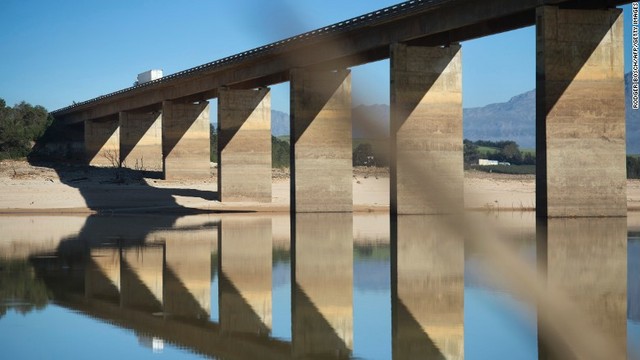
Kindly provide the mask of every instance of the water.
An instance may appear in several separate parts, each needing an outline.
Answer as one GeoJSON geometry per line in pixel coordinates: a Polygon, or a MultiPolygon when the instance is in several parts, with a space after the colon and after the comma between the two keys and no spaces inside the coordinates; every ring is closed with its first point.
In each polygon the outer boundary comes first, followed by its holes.
{"type": "Polygon", "coordinates": [[[615,359],[621,352],[636,360],[640,350],[640,224],[621,219],[556,220],[537,225],[531,213],[478,214],[478,225],[497,230],[501,240],[493,242],[464,237],[443,217],[404,216],[392,222],[387,214],[302,214],[292,220],[286,215],[239,214],[183,216],[0,217],[0,358],[7,359],[74,358],[176,358],[261,359],[311,358],[404,359],[516,359],[565,358],[567,348],[577,354],[593,345],[615,359]],[[544,293],[539,305],[534,295],[544,293]]]}

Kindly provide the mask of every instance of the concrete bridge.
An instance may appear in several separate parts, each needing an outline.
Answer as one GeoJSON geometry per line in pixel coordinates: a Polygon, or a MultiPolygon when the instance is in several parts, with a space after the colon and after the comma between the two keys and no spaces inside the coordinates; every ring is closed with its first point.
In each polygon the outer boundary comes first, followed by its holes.
{"type": "Polygon", "coordinates": [[[219,144],[219,192],[221,201],[270,201],[270,85],[288,81],[291,89],[291,202],[293,212],[348,212],[352,210],[351,158],[351,86],[350,67],[390,57],[391,82],[391,212],[402,214],[442,214],[463,206],[462,97],[462,49],[458,42],[532,25],[537,26],[537,213],[539,217],[626,216],[626,202],[623,31],[622,12],[614,6],[631,2],[624,0],[581,1],[559,0],[413,0],[152,81],[54,111],[55,118],[69,124],[84,123],[87,160],[92,165],[123,164],[128,167],[163,170],[165,178],[209,176],[209,99],[218,98],[219,144]]]}

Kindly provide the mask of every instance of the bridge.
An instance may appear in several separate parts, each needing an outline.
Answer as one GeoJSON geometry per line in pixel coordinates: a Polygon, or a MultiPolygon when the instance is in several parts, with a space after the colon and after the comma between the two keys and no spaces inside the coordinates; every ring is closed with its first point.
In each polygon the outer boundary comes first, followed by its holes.
{"type": "Polygon", "coordinates": [[[352,212],[351,155],[351,80],[349,67],[389,58],[391,79],[391,212],[399,214],[443,214],[463,205],[462,82],[462,49],[459,42],[532,25],[536,25],[537,57],[536,115],[537,141],[537,213],[539,217],[626,216],[626,201],[623,30],[622,11],[614,7],[631,1],[621,0],[584,1],[554,0],[412,0],[267,45],[54,111],[57,120],[67,124],[84,123],[86,158],[91,165],[114,165],[163,171],[166,179],[207,177],[209,172],[209,99],[218,98],[219,145],[218,190],[221,201],[271,201],[270,94],[268,86],[289,81],[291,92],[291,209],[296,212],[352,212]],[[429,187],[425,190],[424,173],[430,174],[429,187]]]}

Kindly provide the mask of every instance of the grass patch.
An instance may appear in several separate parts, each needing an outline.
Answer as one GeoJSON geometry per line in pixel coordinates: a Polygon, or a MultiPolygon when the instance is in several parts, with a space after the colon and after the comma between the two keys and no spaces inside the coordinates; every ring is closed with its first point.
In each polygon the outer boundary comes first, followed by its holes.
{"type": "Polygon", "coordinates": [[[500,151],[500,149],[493,147],[482,146],[478,146],[478,152],[481,154],[492,154],[499,153],[500,151]]]}
{"type": "Polygon", "coordinates": [[[280,135],[282,136],[277,136],[276,138],[282,141],[284,141],[288,143],[290,143],[290,135],[280,135]]]}
{"type": "Polygon", "coordinates": [[[506,174],[522,175],[525,174],[536,174],[536,165],[493,165],[491,166],[478,166],[474,168],[480,171],[491,172],[506,174]]]}

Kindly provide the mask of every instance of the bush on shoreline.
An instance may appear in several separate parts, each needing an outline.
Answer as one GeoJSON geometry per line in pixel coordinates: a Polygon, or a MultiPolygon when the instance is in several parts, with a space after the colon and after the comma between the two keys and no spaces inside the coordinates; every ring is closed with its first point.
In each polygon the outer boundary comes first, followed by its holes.
{"type": "Polygon", "coordinates": [[[0,97],[0,159],[19,158],[24,158],[30,153],[35,143],[44,133],[46,129],[52,122],[52,118],[44,107],[38,105],[34,106],[24,101],[11,107],[7,106],[5,100],[0,97]]]}

